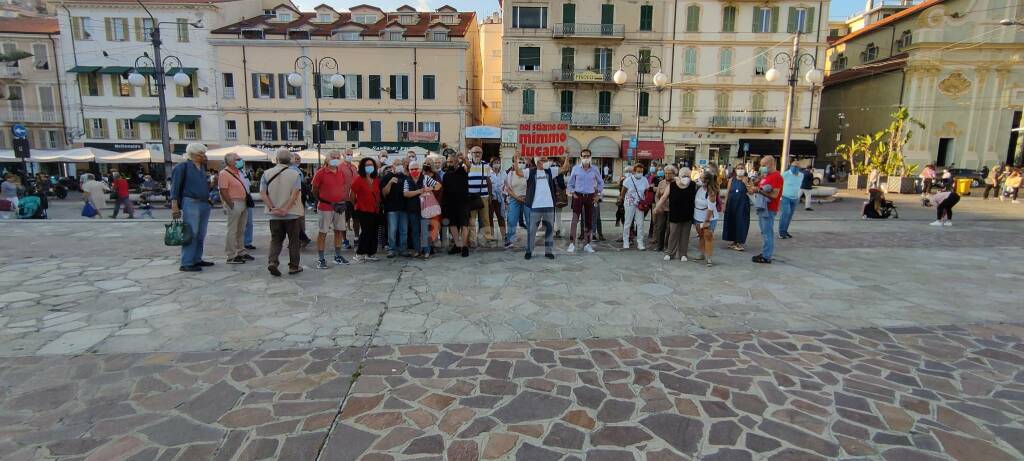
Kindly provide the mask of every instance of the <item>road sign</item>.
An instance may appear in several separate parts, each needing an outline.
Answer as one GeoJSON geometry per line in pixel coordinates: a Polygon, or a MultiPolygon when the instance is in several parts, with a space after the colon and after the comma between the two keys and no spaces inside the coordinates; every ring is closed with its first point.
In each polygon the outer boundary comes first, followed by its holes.
{"type": "Polygon", "coordinates": [[[16,124],[12,126],[12,132],[15,138],[21,138],[23,139],[28,137],[28,131],[26,127],[20,124],[16,124]]]}
{"type": "Polygon", "coordinates": [[[22,159],[26,159],[30,157],[30,144],[28,139],[19,137],[12,140],[12,145],[15,157],[22,159]]]}
{"type": "Polygon", "coordinates": [[[630,137],[629,146],[630,149],[636,149],[638,145],[638,139],[636,135],[630,137]]]}

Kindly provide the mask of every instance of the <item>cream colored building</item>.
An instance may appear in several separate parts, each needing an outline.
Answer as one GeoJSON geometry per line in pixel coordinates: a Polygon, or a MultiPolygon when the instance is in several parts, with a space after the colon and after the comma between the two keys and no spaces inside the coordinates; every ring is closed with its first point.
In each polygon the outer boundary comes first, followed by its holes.
{"type": "Polygon", "coordinates": [[[836,145],[849,142],[853,136],[877,131],[888,125],[889,114],[901,106],[908,107],[911,116],[925,124],[926,128],[917,131],[905,150],[909,162],[974,169],[1003,162],[1020,162],[1019,137],[1011,129],[1019,127],[1024,100],[1024,27],[999,25],[1001,19],[1022,17],[1022,7],[995,0],[928,0],[861,28],[833,42],[828,51],[828,63],[822,109],[822,149],[824,153],[834,152],[836,145]]]}
{"type": "Polygon", "coordinates": [[[479,26],[480,57],[479,62],[481,70],[481,89],[482,106],[480,112],[481,124],[488,126],[500,126],[502,115],[502,64],[503,48],[502,44],[503,26],[501,14],[497,12],[485,18],[479,26]]]}
{"type": "Polygon", "coordinates": [[[65,132],[61,99],[62,91],[61,82],[68,77],[61,74],[54,49],[60,45],[57,19],[42,17],[20,17],[15,18],[0,18],[0,51],[6,55],[17,52],[30,53],[29,57],[14,61],[0,63],[0,118],[0,149],[10,149],[12,145],[11,125],[19,124],[28,128],[28,137],[32,150],[65,148],[65,132]]]}
{"type": "Polygon", "coordinates": [[[221,115],[213,135],[223,143],[314,148],[316,144],[317,105],[322,123],[325,148],[360,147],[396,152],[414,145],[437,151],[440,143],[455,147],[465,146],[464,127],[480,124],[481,94],[477,61],[480,55],[478,26],[475,12],[459,12],[446,6],[430,12],[420,12],[407,6],[391,12],[363,4],[341,13],[324,4],[307,13],[284,4],[261,16],[252,17],[213,31],[210,40],[217,69],[214,85],[209,89],[217,99],[221,115]],[[314,74],[319,64],[321,72],[320,99],[314,92],[314,74]],[[304,77],[299,87],[289,84],[288,74],[296,71],[304,77]],[[334,74],[341,75],[345,85],[335,88],[329,83],[334,74]],[[307,55],[314,63],[302,60],[296,69],[296,60],[307,55]]]}
{"type": "MultiPolygon", "coordinates": [[[[671,60],[664,39],[668,33],[665,18],[672,2],[658,0],[632,1],[577,0],[568,1],[508,0],[503,3],[504,33],[502,128],[517,129],[520,123],[566,121],[570,126],[568,149],[570,155],[578,155],[581,149],[590,148],[597,163],[611,166],[621,172],[623,152],[621,142],[636,133],[637,111],[636,65],[627,66],[628,82],[620,87],[611,80],[625,55],[661,58],[661,70],[667,74],[671,60]]],[[[647,149],[647,143],[660,144],[661,119],[668,117],[663,96],[648,83],[659,67],[657,59],[650,59],[652,70],[647,74],[639,113],[641,149],[648,157],[660,158],[663,152],[647,149]]],[[[517,146],[503,144],[502,155],[507,158],[516,153],[517,146]]]]}

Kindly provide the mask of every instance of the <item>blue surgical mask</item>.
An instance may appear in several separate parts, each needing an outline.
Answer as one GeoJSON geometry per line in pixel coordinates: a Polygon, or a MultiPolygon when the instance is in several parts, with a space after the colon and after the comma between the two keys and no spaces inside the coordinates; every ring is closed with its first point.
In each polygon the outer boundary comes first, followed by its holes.
{"type": "Polygon", "coordinates": [[[329,165],[333,167],[337,167],[341,164],[341,160],[339,159],[332,159],[329,161],[329,165]]]}
{"type": "Polygon", "coordinates": [[[244,161],[242,160],[236,160],[235,163],[236,168],[240,169],[243,168],[244,164],[244,161]]]}
{"type": "Polygon", "coordinates": [[[649,168],[649,173],[654,174],[656,171],[656,167],[652,167],[654,166],[650,167],[649,168]]]}
{"type": "Polygon", "coordinates": [[[665,172],[663,171],[658,171],[657,173],[657,177],[661,178],[665,176],[665,172]]]}
{"type": "Polygon", "coordinates": [[[767,174],[768,172],[768,167],[760,167],[759,170],[760,173],[763,174],[767,174]]]}
{"type": "Polygon", "coordinates": [[[366,165],[364,168],[365,173],[368,174],[373,174],[375,170],[375,167],[372,165],[366,165]]]}
{"type": "Polygon", "coordinates": [[[793,173],[795,173],[799,172],[799,167],[795,165],[794,165],[790,167],[790,171],[793,173]]]}

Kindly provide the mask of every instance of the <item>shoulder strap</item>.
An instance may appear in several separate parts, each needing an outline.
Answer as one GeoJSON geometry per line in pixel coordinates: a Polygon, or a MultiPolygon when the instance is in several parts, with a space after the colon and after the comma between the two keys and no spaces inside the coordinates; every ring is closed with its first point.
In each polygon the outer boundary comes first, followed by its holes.
{"type": "Polygon", "coordinates": [[[267,182],[268,192],[269,190],[270,184],[279,176],[283,173],[289,169],[286,167],[280,170],[280,171],[270,178],[267,182]]]}

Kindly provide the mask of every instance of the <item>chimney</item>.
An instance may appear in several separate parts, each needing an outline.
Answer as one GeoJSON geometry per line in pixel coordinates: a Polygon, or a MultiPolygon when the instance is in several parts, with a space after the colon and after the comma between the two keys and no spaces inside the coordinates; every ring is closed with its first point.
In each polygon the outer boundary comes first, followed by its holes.
{"type": "Polygon", "coordinates": [[[871,11],[873,8],[873,0],[866,0],[865,7],[865,12],[871,11]]]}

